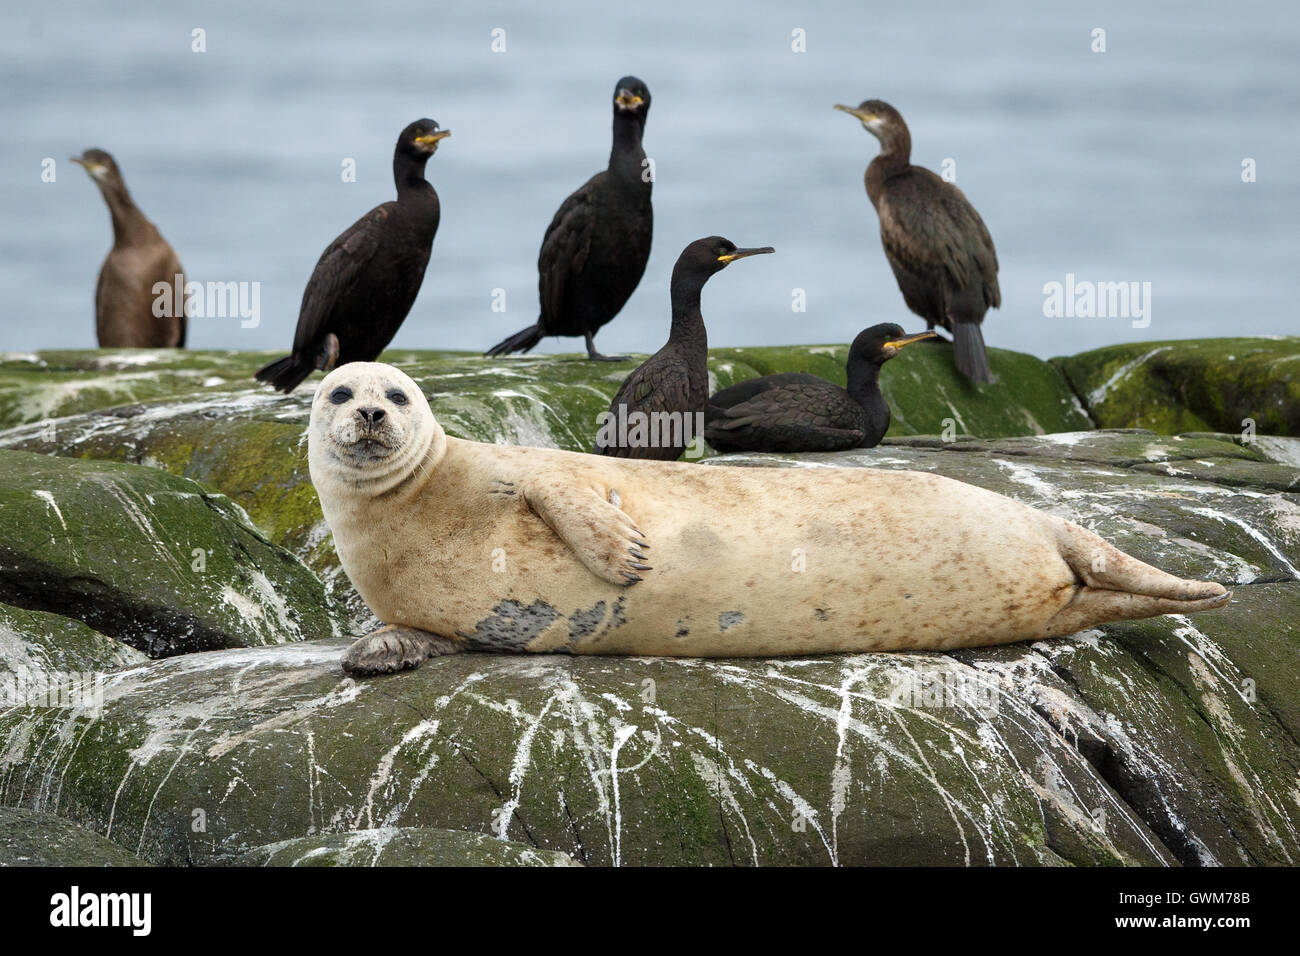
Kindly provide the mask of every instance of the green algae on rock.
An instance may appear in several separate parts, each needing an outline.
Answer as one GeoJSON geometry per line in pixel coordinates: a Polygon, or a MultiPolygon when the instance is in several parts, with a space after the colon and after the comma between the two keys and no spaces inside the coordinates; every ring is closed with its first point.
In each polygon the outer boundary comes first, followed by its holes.
{"type": "Polygon", "coordinates": [[[1060,640],[948,653],[844,655],[805,659],[711,661],[463,655],[430,661],[418,671],[354,683],[338,667],[346,639],[184,656],[104,677],[100,719],[28,705],[0,716],[0,803],[60,812],[155,863],[364,859],[349,833],[394,827],[465,831],[516,841],[592,864],[871,863],[1282,864],[1300,862],[1300,803],[1293,785],[1300,768],[1300,697],[1291,678],[1300,662],[1300,505],[1292,494],[1176,473],[1190,460],[1206,469],[1287,466],[1300,440],[1278,440],[1267,453],[1212,434],[1179,439],[1131,430],[946,443],[934,438],[901,438],[874,449],[826,455],[721,457],[701,467],[846,465],[933,470],[961,478],[1080,522],[1141,558],[1183,575],[1217,579],[1234,588],[1234,603],[1210,614],[1114,624],[1060,640]],[[190,829],[195,806],[207,813],[207,833],[190,829]]]}
{"type": "Polygon", "coordinates": [[[182,349],[106,349],[102,350],[54,350],[35,353],[0,353],[0,427],[37,422],[87,411],[196,394],[250,379],[259,353],[240,352],[194,351],[182,349]]]}
{"type": "Polygon", "coordinates": [[[120,670],[145,663],[149,657],[134,648],[96,632],[79,621],[54,614],[0,604],[0,708],[14,705],[33,694],[43,694],[64,683],[83,681],[86,676],[120,670]]]}
{"type": "MultiPolygon", "coordinates": [[[[913,346],[885,364],[880,375],[880,388],[892,411],[889,436],[945,433],[983,437],[1038,434],[1091,428],[1092,424],[1057,368],[1028,354],[988,348],[989,362],[998,381],[976,386],[955,370],[949,344],[936,342],[913,346]]],[[[711,367],[723,367],[731,361],[764,375],[779,372],[807,372],[844,386],[846,379],[848,344],[841,346],[725,348],[711,349],[711,367]]],[[[752,376],[738,373],[736,382],[752,376]]]]}
{"type": "Polygon", "coordinates": [[[254,849],[239,860],[239,864],[281,867],[392,866],[447,867],[546,867],[579,865],[567,854],[537,849],[526,844],[498,839],[482,833],[424,828],[379,827],[298,838],[254,849]]]}
{"type": "Polygon", "coordinates": [[[157,469],[110,462],[62,459],[23,452],[0,451],[0,523],[7,531],[0,543],[0,602],[71,617],[155,657],[202,649],[280,643],[341,633],[340,621],[319,582],[295,556],[267,541],[235,503],[201,485],[157,469]]]}
{"type": "Polygon", "coordinates": [[[1194,431],[1216,431],[1240,434],[1251,420],[1258,434],[1300,436],[1300,337],[1266,337],[1146,342],[1111,346],[1051,361],[1060,368],[1099,428],[1142,427],[1166,434],[1194,431]]]}
{"type": "Polygon", "coordinates": [[[50,814],[15,808],[0,808],[0,867],[139,867],[147,865],[144,861],[100,835],[92,832],[67,819],[50,814]]]}
{"type": "MultiPolygon", "coordinates": [[[[154,863],[237,863],[264,844],[381,827],[454,829],[483,833],[600,864],[1122,863],[1169,863],[1173,857],[1071,743],[995,677],[945,655],[852,655],[803,660],[712,661],[460,655],[402,675],[357,683],[343,676],[337,663],[346,641],[328,641],[185,656],[105,679],[103,716],[92,722],[65,711],[26,709],[0,714],[0,750],[10,772],[0,774],[0,802],[62,812],[154,863]],[[933,706],[904,698],[920,667],[950,695],[933,706]],[[206,832],[192,832],[191,813],[204,808],[206,832]],[[1106,811],[1107,827],[1094,824],[1095,808],[1106,811]]],[[[1045,670],[1023,647],[1026,668],[1045,670]]]]}

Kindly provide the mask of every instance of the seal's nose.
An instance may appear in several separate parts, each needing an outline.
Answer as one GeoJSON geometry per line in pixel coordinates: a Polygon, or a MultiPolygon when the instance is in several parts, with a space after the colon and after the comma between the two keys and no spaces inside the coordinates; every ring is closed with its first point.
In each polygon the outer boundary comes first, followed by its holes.
{"type": "Polygon", "coordinates": [[[375,407],[358,409],[358,413],[368,426],[372,427],[377,425],[382,421],[386,414],[383,409],[375,407]]]}

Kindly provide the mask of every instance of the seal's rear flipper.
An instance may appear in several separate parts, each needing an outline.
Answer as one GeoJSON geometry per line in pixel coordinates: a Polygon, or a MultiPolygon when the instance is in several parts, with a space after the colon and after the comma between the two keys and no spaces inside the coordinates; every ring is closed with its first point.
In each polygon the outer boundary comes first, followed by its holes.
{"type": "Polygon", "coordinates": [[[1227,593],[1225,588],[1217,583],[1180,578],[1145,563],[1121,551],[1097,535],[1072,522],[1058,520],[1058,540],[1062,556],[1079,578],[1089,587],[1169,599],[1182,602],[1219,597],[1227,593]]]}
{"type": "Polygon", "coordinates": [[[1170,614],[1187,614],[1218,608],[1228,604],[1232,596],[1231,592],[1223,591],[1217,595],[1191,600],[1181,600],[1110,590],[1081,587],[1072,600],[1049,621],[1042,636],[1049,637],[1071,634],[1110,621],[1138,619],[1170,614]]]}
{"type": "Polygon", "coordinates": [[[643,551],[649,547],[644,535],[620,506],[618,493],[612,489],[604,496],[589,485],[576,485],[570,479],[552,472],[534,474],[523,494],[527,504],[588,569],[608,583],[625,586],[641,581],[640,572],[652,570],[643,551]]]}
{"type": "Polygon", "coordinates": [[[1049,623],[1047,636],[1066,634],[1108,621],[1136,619],[1167,614],[1187,614],[1221,607],[1230,602],[1231,593],[1218,583],[1180,578],[1162,571],[1123,552],[1093,533],[1069,521],[1058,521],[1057,536],[1062,556],[1080,581],[1071,600],[1049,623]]]}
{"type": "Polygon", "coordinates": [[[456,641],[415,628],[397,625],[385,625],[374,630],[360,638],[347,649],[342,660],[343,671],[352,676],[369,676],[416,668],[427,658],[463,652],[466,648],[456,641]]]}

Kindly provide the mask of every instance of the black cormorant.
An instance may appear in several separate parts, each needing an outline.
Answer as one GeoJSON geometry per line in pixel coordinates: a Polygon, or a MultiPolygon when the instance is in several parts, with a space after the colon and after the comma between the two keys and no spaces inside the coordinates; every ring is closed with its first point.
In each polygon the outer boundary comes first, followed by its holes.
{"type": "Polygon", "coordinates": [[[626,458],[676,460],[690,443],[697,413],[703,413],[708,396],[707,335],[700,308],[701,290],[708,279],[736,259],[775,251],[770,247],[741,249],[725,238],[714,236],[697,240],[686,247],[675,264],[671,280],[672,322],[668,342],[625,379],[613,400],[607,419],[598,435],[593,453],[626,458]]]}
{"type": "Polygon", "coordinates": [[[133,202],[114,157],[102,150],[93,148],[70,160],[82,166],[95,182],[109,207],[115,241],[99,272],[95,300],[98,347],[183,347],[186,336],[184,279],[182,266],[173,248],[133,202]],[[164,282],[168,288],[161,308],[154,309],[161,293],[154,286],[164,282]]]}
{"type": "Polygon", "coordinates": [[[288,394],[316,369],[325,371],[352,361],[373,361],[392,340],[411,308],[420,289],[441,215],[438,195],[425,178],[425,164],[449,132],[430,119],[420,119],[405,127],[397,141],[392,165],[398,198],[374,208],[333,241],[323,252],[304,291],[291,355],[264,366],[255,377],[288,394]]]}
{"type": "Polygon", "coordinates": [[[910,343],[935,337],[933,331],[907,335],[899,325],[885,322],[862,331],[852,343],[846,363],[847,389],[814,375],[803,373],[783,373],[753,378],[719,391],[707,401],[705,438],[717,451],[793,452],[834,451],[878,445],[890,425],[890,409],[879,389],[878,376],[882,365],[910,343]]]}
{"type": "Polygon", "coordinates": [[[998,263],[993,241],[982,219],[960,189],[929,170],[910,164],[911,139],[907,126],[897,110],[880,100],[867,100],[855,108],[837,104],[835,108],[856,117],[880,141],[881,151],[866,168],[865,181],[868,196],[878,214],[883,247],[908,307],[932,328],[939,324],[953,333],[956,364],[961,372],[976,383],[992,381],[980,325],[988,308],[999,306],[998,263]]]}
{"type": "Polygon", "coordinates": [[[530,350],[544,337],[583,335],[590,360],[624,360],[600,354],[594,346],[594,334],[619,313],[641,280],[651,249],[653,220],[651,200],[652,180],[641,141],[652,96],[642,81],[630,75],[618,81],[613,101],[613,143],[607,169],[596,174],[563,202],[546,231],[538,258],[540,315],[537,323],[503,340],[485,353],[494,356],[530,350]]]}

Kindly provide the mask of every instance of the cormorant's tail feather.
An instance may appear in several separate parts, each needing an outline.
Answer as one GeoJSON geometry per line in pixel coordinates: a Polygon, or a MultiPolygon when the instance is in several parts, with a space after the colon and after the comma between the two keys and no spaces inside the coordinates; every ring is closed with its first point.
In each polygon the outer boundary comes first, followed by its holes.
{"type": "Polygon", "coordinates": [[[521,351],[526,353],[538,344],[544,336],[539,324],[535,324],[508,337],[485,352],[486,356],[499,356],[521,351]]]}
{"type": "Polygon", "coordinates": [[[291,392],[315,370],[314,364],[294,355],[290,355],[267,364],[255,373],[255,378],[259,381],[271,385],[276,389],[287,394],[291,392]]]}
{"type": "Polygon", "coordinates": [[[980,323],[973,322],[955,322],[952,327],[957,368],[969,379],[977,383],[986,383],[994,380],[988,361],[980,323]]]}
{"type": "Polygon", "coordinates": [[[1230,602],[1231,593],[1218,583],[1179,578],[1132,557],[1091,532],[1069,521],[1058,521],[1057,537],[1062,556],[1083,585],[1077,589],[1071,601],[1057,613],[1050,623],[1048,636],[1068,634],[1108,621],[1136,619],[1168,614],[1187,614],[1221,607],[1230,602]]]}

